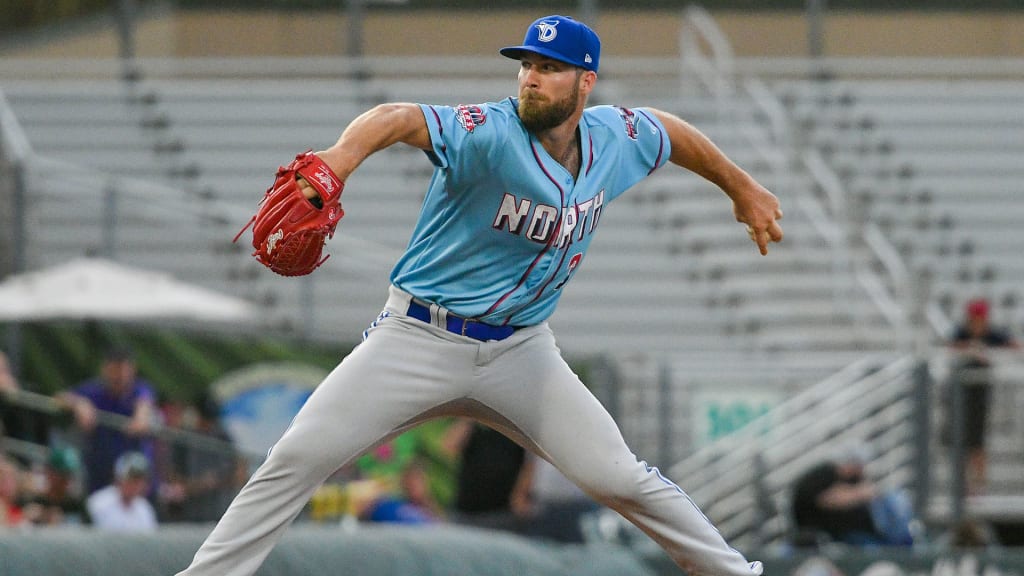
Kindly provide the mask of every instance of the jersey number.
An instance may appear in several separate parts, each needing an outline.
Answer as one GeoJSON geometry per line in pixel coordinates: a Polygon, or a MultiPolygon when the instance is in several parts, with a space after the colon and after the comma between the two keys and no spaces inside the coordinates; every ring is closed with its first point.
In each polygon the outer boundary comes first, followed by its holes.
{"type": "Polygon", "coordinates": [[[582,258],[582,253],[578,253],[573,255],[569,262],[566,277],[553,289],[557,290],[561,289],[571,278],[574,272],[578,266],[582,258]]]}

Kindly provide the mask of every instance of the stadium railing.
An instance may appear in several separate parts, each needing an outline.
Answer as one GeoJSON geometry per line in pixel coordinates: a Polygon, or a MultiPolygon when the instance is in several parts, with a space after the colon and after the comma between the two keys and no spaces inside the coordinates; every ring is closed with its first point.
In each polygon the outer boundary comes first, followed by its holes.
{"type": "Polygon", "coordinates": [[[732,363],[728,354],[667,358],[618,357],[608,368],[618,381],[597,388],[611,410],[646,413],[643,426],[631,419],[623,419],[623,434],[681,485],[728,539],[744,549],[792,546],[795,530],[790,511],[792,486],[801,472],[832,457],[849,441],[858,441],[870,447],[874,456],[866,470],[884,488],[907,491],[928,534],[924,546],[945,546],[960,522],[1012,523],[1024,520],[1024,500],[1020,497],[1024,472],[1024,358],[1015,351],[993,352],[992,399],[986,432],[989,458],[988,484],[980,493],[966,494],[963,477],[966,449],[949,431],[961,428],[964,414],[952,407],[956,354],[945,348],[929,348],[924,356],[847,354],[844,368],[836,365],[844,360],[839,354],[760,358],[753,354],[732,363]],[[707,430],[712,415],[725,419],[717,438],[707,430]]]}

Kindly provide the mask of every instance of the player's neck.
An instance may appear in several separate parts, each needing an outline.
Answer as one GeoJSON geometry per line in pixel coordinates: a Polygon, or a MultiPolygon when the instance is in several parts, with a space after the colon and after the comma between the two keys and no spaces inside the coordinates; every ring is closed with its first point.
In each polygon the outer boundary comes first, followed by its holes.
{"type": "Polygon", "coordinates": [[[561,125],[536,136],[550,156],[564,167],[571,173],[574,179],[578,177],[581,161],[579,138],[578,122],[568,121],[561,125]]]}

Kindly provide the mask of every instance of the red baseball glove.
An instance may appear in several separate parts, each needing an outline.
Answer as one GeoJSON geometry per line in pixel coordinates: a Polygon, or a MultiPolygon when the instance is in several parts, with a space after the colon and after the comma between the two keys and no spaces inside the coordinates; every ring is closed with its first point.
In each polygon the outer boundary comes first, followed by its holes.
{"type": "Polygon", "coordinates": [[[322,254],[326,240],[332,236],[344,213],[339,199],[345,185],[324,162],[310,150],[296,156],[294,161],[278,169],[273,185],[267,190],[256,213],[249,222],[235,237],[234,242],[252,225],[254,257],[261,263],[276,273],[285,276],[299,276],[309,274],[328,258],[322,254]],[[318,193],[318,197],[307,199],[301,190],[297,181],[300,176],[318,193]]]}

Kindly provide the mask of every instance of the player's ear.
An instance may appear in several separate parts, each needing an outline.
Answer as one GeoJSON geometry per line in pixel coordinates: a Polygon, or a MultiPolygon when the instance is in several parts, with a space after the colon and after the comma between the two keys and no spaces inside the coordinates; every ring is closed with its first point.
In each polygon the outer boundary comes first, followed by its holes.
{"type": "Polygon", "coordinates": [[[580,84],[580,91],[588,96],[593,89],[597,80],[597,76],[596,72],[585,70],[580,76],[579,80],[580,84]]]}

